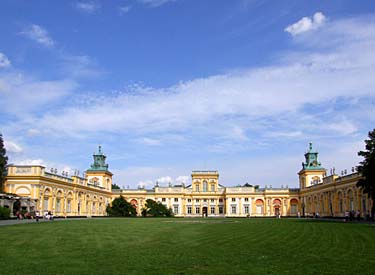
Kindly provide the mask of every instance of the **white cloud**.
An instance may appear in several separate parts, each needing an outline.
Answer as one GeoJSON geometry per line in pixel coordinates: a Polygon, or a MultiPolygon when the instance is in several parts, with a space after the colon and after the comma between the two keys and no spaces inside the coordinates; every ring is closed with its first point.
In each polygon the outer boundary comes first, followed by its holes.
{"type": "Polygon", "coordinates": [[[286,27],[284,30],[285,32],[289,32],[290,34],[294,36],[308,31],[317,29],[319,28],[325,23],[326,19],[325,15],[321,12],[317,12],[311,17],[304,17],[295,23],[286,27]]]}
{"type": "Polygon", "coordinates": [[[8,139],[6,140],[4,140],[4,144],[6,149],[8,153],[17,153],[15,154],[23,152],[23,148],[20,145],[15,142],[8,139]]]}
{"type": "Polygon", "coordinates": [[[20,160],[15,163],[17,165],[37,165],[46,166],[46,165],[43,159],[22,159],[24,160],[20,160]]]}
{"type": "Polygon", "coordinates": [[[169,176],[165,176],[158,178],[157,181],[159,184],[164,185],[171,183],[173,183],[173,181],[171,177],[169,176]]]}
{"type": "Polygon", "coordinates": [[[161,6],[170,2],[174,2],[177,0],[137,0],[139,3],[144,4],[150,7],[157,7],[161,6]]]}
{"type": "Polygon", "coordinates": [[[140,181],[138,182],[138,186],[139,188],[143,188],[148,189],[153,187],[154,185],[153,181],[151,180],[146,180],[144,181],[140,181]]]}
{"type": "Polygon", "coordinates": [[[150,146],[157,146],[161,145],[161,141],[157,139],[149,138],[143,138],[139,140],[140,143],[150,146]]]}
{"type": "Polygon", "coordinates": [[[123,15],[127,13],[131,10],[131,6],[121,6],[118,8],[119,10],[120,15],[123,15]]]}
{"type": "Polygon", "coordinates": [[[6,55],[0,52],[0,69],[2,68],[6,68],[10,66],[11,64],[10,60],[8,59],[6,55]]]}
{"type": "Polygon", "coordinates": [[[180,184],[184,183],[185,184],[189,183],[190,179],[190,177],[188,176],[178,176],[175,181],[176,183],[180,184]]]}
{"type": "Polygon", "coordinates": [[[47,31],[42,27],[36,24],[32,24],[22,32],[20,33],[23,35],[28,38],[37,42],[40,44],[44,45],[42,46],[50,47],[54,46],[55,42],[54,41],[49,35],[47,31]]]}
{"type": "Polygon", "coordinates": [[[92,14],[96,12],[100,7],[99,3],[98,2],[90,1],[80,1],[75,4],[75,7],[76,9],[86,13],[92,14]]]}
{"type": "Polygon", "coordinates": [[[37,136],[41,134],[41,131],[37,129],[32,128],[28,130],[27,133],[28,136],[37,136]]]}
{"type": "MultiPolygon", "coordinates": [[[[61,99],[71,93],[76,88],[76,84],[69,80],[41,81],[30,76],[16,73],[6,74],[0,75],[0,113],[6,112],[12,114],[23,117],[31,111],[37,110],[41,107],[61,99]]],[[[35,128],[35,124],[33,122],[29,127],[35,128]]]]}

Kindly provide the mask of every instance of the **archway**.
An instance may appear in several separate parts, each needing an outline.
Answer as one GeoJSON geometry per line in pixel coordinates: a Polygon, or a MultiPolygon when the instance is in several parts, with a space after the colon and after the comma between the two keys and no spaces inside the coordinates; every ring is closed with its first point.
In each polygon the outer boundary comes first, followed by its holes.
{"type": "Polygon", "coordinates": [[[205,205],[202,209],[202,215],[203,217],[207,217],[208,213],[208,209],[205,205]]]}
{"type": "Polygon", "coordinates": [[[273,202],[274,212],[275,216],[279,216],[281,213],[281,200],[279,199],[274,199],[273,202]]]}
{"type": "Polygon", "coordinates": [[[257,199],[255,203],[256,205],[256,214],[259,215],[263,215],[263,209],[264,203],[262,199],[257,199]]]}

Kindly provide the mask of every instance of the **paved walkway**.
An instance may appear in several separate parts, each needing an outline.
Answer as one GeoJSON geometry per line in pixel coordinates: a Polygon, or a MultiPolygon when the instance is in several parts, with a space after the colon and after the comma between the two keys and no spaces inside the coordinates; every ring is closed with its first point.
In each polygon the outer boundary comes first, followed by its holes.
{"type": "MultiPolygon", "coordinates": [[[[13,219],[11,220],[0,220],[0,226],[3,226],[20,224],[37,223],[35,219],[27,219],[19,220],[13,219]]],[[[88,219],[86,218],[79,218],[69,219],[59,218],[57,219],[53,219],[55,220],[51,221],[43,219],[39,219],[39,222],[53,222],[58,221],[73,220],[77,220],[88,219]]]]}

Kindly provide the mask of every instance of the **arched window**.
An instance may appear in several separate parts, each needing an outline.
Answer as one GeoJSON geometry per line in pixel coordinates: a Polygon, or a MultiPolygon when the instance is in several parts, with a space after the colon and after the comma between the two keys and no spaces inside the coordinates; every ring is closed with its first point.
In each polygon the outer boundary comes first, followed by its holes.
{"type": "Polygon", "coordinates": [[[208,190],[208,185],[207,181],[203,181],[203,192],[207,192],[208,190]]]}

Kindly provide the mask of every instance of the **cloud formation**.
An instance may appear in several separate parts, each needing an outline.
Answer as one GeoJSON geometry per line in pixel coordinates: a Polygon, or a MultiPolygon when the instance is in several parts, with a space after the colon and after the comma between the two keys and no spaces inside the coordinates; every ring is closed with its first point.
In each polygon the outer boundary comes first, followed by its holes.
{"type": "Polygon", "coordinates": [[[150,7],[158,7],[166,4],[170,2],[174,2],[177,0],[137,0],[139,3],[144,4],[150,7]]]}
{"type": "Polygon", "coordinates": [[[288,26],[284,29],[284,31],[289,33],[294,36],[313,30],[320,28],[325,23],[326,19],[325,15],[321,12],[317,12],[311,17],[304,17],[295,23],[288,26]]]}
{"type": "Polygon", "coordinates": [[[11,64],[10,60],[8,59],[6,55],[0,52],[0,69],[2,68],[6,68],[10,66],[11,64]]]}
{"type": "Polygon", "coordinates": [[[82,12],[89,13],[87,14],[92,14],[96,12],[96,11],[100,9],[100,5],[98,2],[94,1],[79,1],[74,5],[76,9],[82,12]]]}
{"type": "Polygon", "coordinates": [[[32,24],[23,31],[22,30],[21,35],[23,35],[28,38],[46,47],[53,47],[55,43],[46,30],[42,27],[36,24],[32,24]]]}

